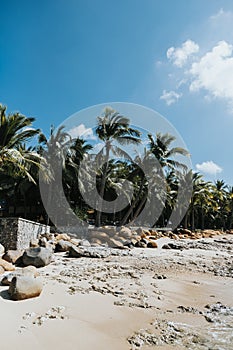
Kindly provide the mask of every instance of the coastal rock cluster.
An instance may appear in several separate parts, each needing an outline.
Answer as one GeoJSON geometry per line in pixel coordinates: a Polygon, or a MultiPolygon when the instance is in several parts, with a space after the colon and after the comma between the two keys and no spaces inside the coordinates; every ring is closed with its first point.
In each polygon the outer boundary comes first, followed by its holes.
{"type": "MultiPolygon", "coordinates": [[[[29,248],[25,250],[9,250],[5,252],[3,245],[0,245],[0,252],[2,256],[0,259],[0,272],[3,276],[1,284],[9,286],[8,293],[12,300],[20,300],[35,297],[40,295],[43,288],[43,284],[39,276],[38,269],[46,266],[54,261],[54,254],[65,253],[66,258],[82,258],[107,259],[108,257],[117,255],[126,256],[130,255],[131,248],[158,248],[157,240],[161,238],[169,238],[170,242],[162,246],[163,249],[172,249],[176,250],[191,249],[208,249],[217,250],[221,246],[226,250],[231,249],[230,242],[223,238],[214,239],[209,242],[202,238],[212,238],[221,234],[221,231],[208,230],[196,232],[181,228],[174,231],[158,231],[151,229],[136,228],[132,229],[125,227],[118,228],[105,226],[100,228],[90,229],[87,236],[83,239],[79,239],[67,233],[43,233],[38,238],[32,240],[29,248]]],[[[232,268],[228,271],[225,271],[225,276],[232,275],[232,268]]],[[[223,272],[221,268],[220,271],[213,271],[218,275],[223,272]]]]}

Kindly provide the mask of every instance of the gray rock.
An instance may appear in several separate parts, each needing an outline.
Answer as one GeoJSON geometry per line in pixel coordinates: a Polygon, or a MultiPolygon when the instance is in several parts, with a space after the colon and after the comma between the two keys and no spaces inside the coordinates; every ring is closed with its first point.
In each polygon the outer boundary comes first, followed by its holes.
{"type": "Polygon", "coordinates": [[[80,239],[79,246],[87,247],[91,247],[91,245],[89,241],[85,239],[82,239],[81,241],[80,239]]]}
{"type": "Polygon", "coordinates": [[[39,276],[39,274],[36,268],[37,267],[32,266],[28,266],[23,268],[18,269],[15,271],[4,276],[1,282],[2,286],[3,285],[9,286],[11,283],[13,278],[15,277],[22,276],[37,277],[39,276]]]}
{"type": "Polygon", "coordinates": [[[12,300],[21,300],[36,297],[40,295],[42,291],[43,285],[40,279],[29,276],[17,276],[13,278],[9,288],[8,292],[12,300]]]}
{"type": "Polygon", "coordinates": [[[31,265],[40,268],[38,267],[43,267],[47,265],[51,262],[52,258],[52,254],[51,250],[41,247],[37,247],[39,248],[30,248],[26,250],[25,251],[23,255],[22,259],[24,266],[26,266],[31,265]]]}
{"type": "Polygon", "coordinates": [[[108,257],[111,253],[110,250],[107,249],[102,247],[79,247],[73,246],[69,248],[69,257],[79,258],[83,257],[92,258],[104,258],[108,257]]]}

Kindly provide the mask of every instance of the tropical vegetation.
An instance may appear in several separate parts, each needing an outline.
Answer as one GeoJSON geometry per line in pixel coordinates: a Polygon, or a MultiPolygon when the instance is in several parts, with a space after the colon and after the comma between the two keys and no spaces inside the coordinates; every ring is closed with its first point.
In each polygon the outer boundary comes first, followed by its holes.
{"type": "Polygon", "coordinates": [[[169,219],[173,211],[183,209],[176,207],[177,197],[184,198],[189,190],[189,202],[179,225],[193,230],[206,228],[231,229],[233,225],[233,187],[227,185],[223,180],[218,180],[213,183],[205,180],[202,175],[187,168],[185,158],[189,156],[188,151],[183,148],[174,146],[175,139],[173,135],[158,133],[154,135],[148,133],[146,143],[142,138],[142,132],[131,126],[128,118],[110,108],[106,108],[101,116],[97,117],[96,121],[95,134],[102,147],[96,154],[92,144],[80,137],[72,139],[62,126],[57,131],[52,127],[50,131],[49,139],[38,129],[32,127],[35,120],[18,113],[7,114],[6,106],[0,105],[0,216],[21,216],[28,219],[49,223],[49,218],[46,213],[40,193],[39,176],[43,176],[41,181],[47,186],[47,206],[53,201],[59,202],[59,189],[57,185],[57,170],[59,166],[62,170],[62,183],[65,196],[70,206],[76,215],[82,219],[97,226],[108,224],[115,225],[140,224],[161,227],[170,227],[169,219]],[[84,200],[83,191],[92,191],[88,187],[88,178],[94,175],[96,188],[98,195],[98,209],[93,208],[84,200]],[[123,209],[110,212],[104,211],[104,202],[114,203],[121,191],[128,204],[123,209]],[[127,152],[127,148],[142,144],[143,151],[133,157],[127,152]],[[85,182],[79,175],[83,168],[82,163],[85,163],[85,182]],[[93,161],[100,165],[94,172],[91,166],[93,161]],[[185,187],[187,180],[192,184],[189,188],[185,187]],[[142,219],[142,213],[146,213],[142,219]]]}

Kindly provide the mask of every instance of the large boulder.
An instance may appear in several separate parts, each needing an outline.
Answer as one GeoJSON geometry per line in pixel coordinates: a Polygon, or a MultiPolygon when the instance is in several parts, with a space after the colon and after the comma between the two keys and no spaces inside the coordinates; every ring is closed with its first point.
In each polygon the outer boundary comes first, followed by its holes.
{"type": "Polygon", "coordinates": [[[38,270],[33,266],[26,266],[28,267],[21,268],[14,271],[4,276],[1,282],[2,286],[3,285],[9,286],[12,281],[13,278],[18,276],[22,276],[37,277],[39,276],[38,270]]]}
{"type": "Polygon", "coordinates": [[[0,267],[0,275],[2,275],[5,271],[5,270],[1,265],[0,267]]]}
{"type": "Polygon", "coordinates": [[[69,257],[78,258],[84,257],[91,258],[105,258],[109,256],[110,255],[110,251],[103,247],[84,247],[80,248],[75,246],[71,246],[69,250],[69,257]]]}
{"type": "Polygon", "coordinates": [[[30,248],[26,250],[25,251],[23,255],[22,259],[24,266],[32,265],[33,266],[37,267],[37,268],[46,266],[46,265],[50,264],[50,263],[52,259],[52,254],[51,250],[43,247],[38,247],[36,248],[30,248]]]}
{"type": "Polygon", "coordinates": [[[16,262],[17,264],[17,260],[18,262],[21,256],[22,258],[23,252],[22,250],[8,250],[2,257],[2,259],[6,260],[7,262],[15,264],[16,262]]]}
{"type": "Polygon", "coordinates": [[[21,300],[36,297],[40,295],[42,291],[43,285],[40,279],[29,276],[17,276],[12,279],[8,292],[12,300],[21,300]]]}
{"type": "Polygon", "coordinates": [[[12,264],[1,258],[0,259],[0,266],[4,268],[5,271],[13,271],[15,270],[15,266],[12,264]]]}

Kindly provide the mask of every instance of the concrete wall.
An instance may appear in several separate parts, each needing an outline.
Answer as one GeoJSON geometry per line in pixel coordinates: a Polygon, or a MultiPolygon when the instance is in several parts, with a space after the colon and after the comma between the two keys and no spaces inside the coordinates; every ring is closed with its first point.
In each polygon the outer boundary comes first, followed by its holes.
{"type": "Polygon", "coordinates": [[[39,234],[43,233],[50,232],[50,227],[45,225],[44,225],[31,221],[21,218],[0,218],[0,243],[4,246],[6,250],[13,249],[25,249],[29,247],[31,239],[37,238],[39,234]]]}

